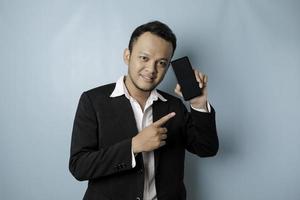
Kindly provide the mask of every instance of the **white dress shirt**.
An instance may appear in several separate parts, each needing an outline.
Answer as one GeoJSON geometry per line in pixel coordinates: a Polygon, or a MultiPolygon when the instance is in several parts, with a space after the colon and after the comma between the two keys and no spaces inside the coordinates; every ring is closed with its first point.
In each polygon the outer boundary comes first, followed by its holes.
{"type": "MultiPolygon", "coordinates": [[[[162,101],[168,101],[162,95],[158,93],[156,89],[152,90],[146,102],[145,106],[143,111],[139,104],[134,98],[130,96],[126,87],[124,83],[124,75],[117,80],[115,88],[110,97],[115,97],[123,95],[129,100],[135,117],[137,128],[139,132],[146,127],[153,123],[152,106],[153,102],[159,99],[162,101]]],[[[157,200],[156,190],[155,183],[155,171],[154,151],[149,152],[142,152],[143,159],[144,165],[144,189],[143,200],[157,200]]],[[[135,157],[132,151],[132,167],[134,168],[136,165],[135,157]]],[[[194,109],[201,112],[207,112],[203,109],[198,109],[191,107],[194,109]]],[[[210,111],[210,107],[209,102],[207,105],[209,113],[210,111]]]]}

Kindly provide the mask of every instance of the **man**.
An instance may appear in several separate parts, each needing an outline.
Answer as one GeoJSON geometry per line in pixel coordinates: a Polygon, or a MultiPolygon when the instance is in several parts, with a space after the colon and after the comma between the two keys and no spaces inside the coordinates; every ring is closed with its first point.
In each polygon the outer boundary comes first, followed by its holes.
{"type": "MultiPolygon", "coordinates": [[[[88,187],[83,199],[92,200],[181,200],[186,199],[186,190],[183,182],[184,176],[184,165],[185,149],[202,157],[213,156],[218,152],[218,140],[215,122],[215,111],[207,101],[207,77],[195,69],[196,78],[202,91],[201,95],[190,100],[191,112],[189,113],[181,100],[166,93],[155,89],[164,77],[176,47],[176,37],[168,26],[158,21],[154,21],[142,25],[136,28],[131,37],[128,48],[124,52],[124,60],[128,67],[128,74],[120,79],[115,83],[106,85],[84,92],[81,96],[74,121],[69,168],[74,177],[80,181],[88,180],[88,187]]],[[[182,95],[178,83],[175,90],[178,95],[182,95]]]]}

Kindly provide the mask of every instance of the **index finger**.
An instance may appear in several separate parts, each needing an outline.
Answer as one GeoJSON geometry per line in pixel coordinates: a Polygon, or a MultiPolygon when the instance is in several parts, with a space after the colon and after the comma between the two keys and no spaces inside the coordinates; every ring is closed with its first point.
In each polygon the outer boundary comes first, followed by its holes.
{"type": "Polygon", "coordinates": [[[158,120],[153,123],[154,126],[159,127],[163,125],[170,119],[175,116],[175,112],[172,112],[164,116],[158,120]]]}

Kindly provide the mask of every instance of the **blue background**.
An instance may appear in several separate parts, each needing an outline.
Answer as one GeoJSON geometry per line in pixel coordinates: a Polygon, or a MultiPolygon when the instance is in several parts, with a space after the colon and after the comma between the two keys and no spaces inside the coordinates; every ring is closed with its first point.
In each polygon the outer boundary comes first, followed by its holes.
{"type": "MultiPolygon", "coordinates": [[[[72,125],[79,97],[82,92],[91,88],[114,81],[127,72],[127,66],[123,63],[122,54],[128,43],[131,33],[136,26],[151,20],[160,20],[168,24],[178,36],[178,48],[173,58],[188,55],[195,68],[199,69],[209,76],[209,99],[217,112],[217,122],[220,141],[220,150],[217,156],[212,158],[199,158],[187,153],[185,178],[189,200],[298,200],[300,195],[299,187],[300,183],[300,77],[300,2],[295,0],[245,0],[239,1],[203,0],[125,1],[109,0],[105,1],[87,0],[83,1],[73,0],[0,0],[0,169],[0,200],[24,200],[82,199],[86,186],[86,182],[77,182],[68,171],[68,162],[72,125]]],[[[169,70],[160,88],[172,93],[176,82],[173,71],[169,70]]]]}

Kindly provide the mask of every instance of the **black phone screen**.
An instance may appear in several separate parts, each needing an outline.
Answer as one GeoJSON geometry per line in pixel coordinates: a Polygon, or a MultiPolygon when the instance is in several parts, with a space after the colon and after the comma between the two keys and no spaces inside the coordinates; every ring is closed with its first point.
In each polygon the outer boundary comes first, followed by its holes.
{"type": "Polygon", "coordinates": [[[181,91],[185,100],[189,100],[197,96],[201,95],[201,91],[199,85],[199,84],[196,79],[194,72],[187,56],[180,58],[173,61],[171,61],[171,64],[175,73],[178,83],[181,87],[181,91]]]}

